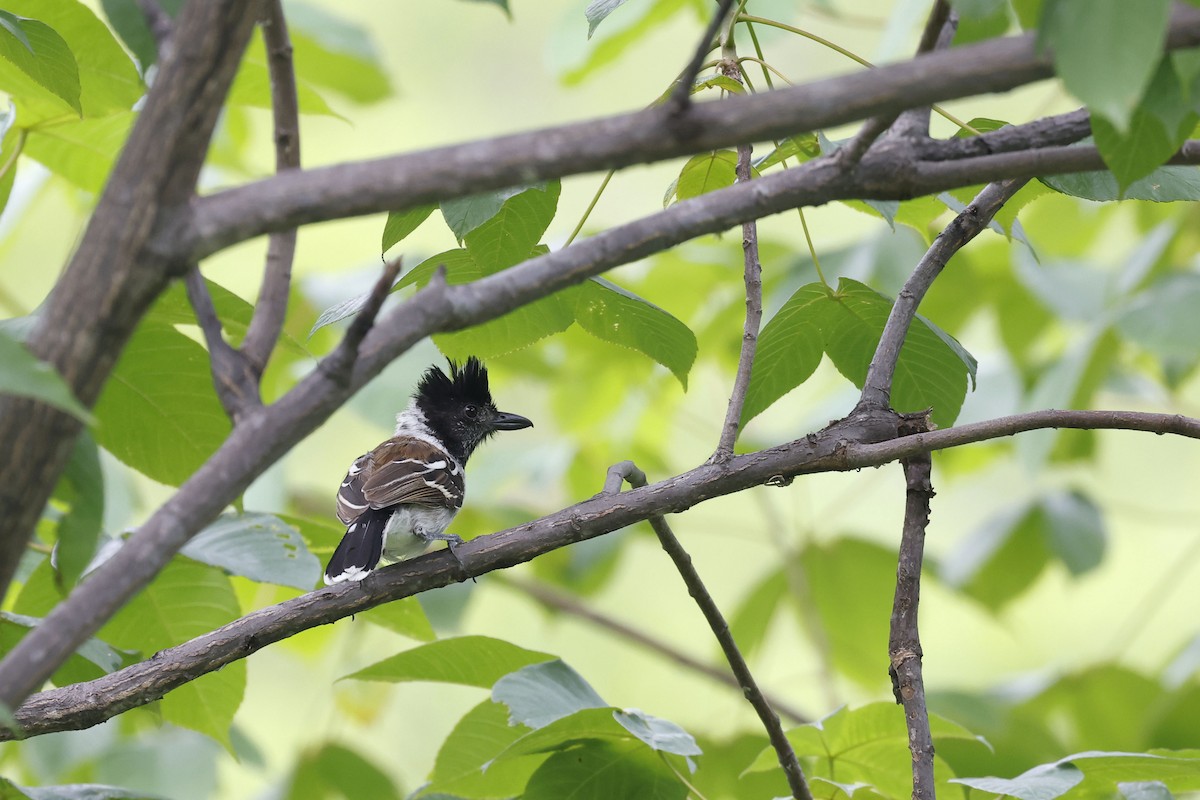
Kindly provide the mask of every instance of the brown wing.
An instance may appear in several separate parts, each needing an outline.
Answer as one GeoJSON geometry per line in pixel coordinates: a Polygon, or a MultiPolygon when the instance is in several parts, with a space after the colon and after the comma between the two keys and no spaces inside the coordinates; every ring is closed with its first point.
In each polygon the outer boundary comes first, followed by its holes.
{"type": "Polygon", "coordinates": [[[370,505],[363,494],[363,472],[369,461],[371,454],[367,453],[355,460],[340,486],[336,500],[336,513],[341,522],[348,526],[356,520],[370,505]]]}
{"type": "Polygon", "coordinates": [[[462,468],[447,453],[426,441],[405,437],[395,437],[382,444],[369,454],[369,464],[360,472],[362,496],[372,508],[384,508],[403,503],[436,506],[457,509],[462,505],[465,487],[462,468]]]}

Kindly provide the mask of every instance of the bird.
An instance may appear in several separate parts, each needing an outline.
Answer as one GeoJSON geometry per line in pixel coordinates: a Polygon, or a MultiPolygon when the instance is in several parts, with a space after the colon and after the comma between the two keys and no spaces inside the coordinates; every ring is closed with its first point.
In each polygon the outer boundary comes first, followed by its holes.
{"type": "Polygon", "coordinates": [[[327,585],[363,579],[384,560],[390,563],[421,554],[434,541],[446,541],[452,553],[462,537],[445,532],[463,503],[465,492],[465,464],[474,450],[497,431],[517,430],[534,426],[526,417],[497,410],[491,396],[487,368],[473,355],[461,366],[448,358],[449,374],[436,365],[429,367],[419,381],[408,407],[397,415],[394,435],[354,461],[340,486],[336,499],[336,515],[348,528],[325,568],[324,580],[327,585]]]}

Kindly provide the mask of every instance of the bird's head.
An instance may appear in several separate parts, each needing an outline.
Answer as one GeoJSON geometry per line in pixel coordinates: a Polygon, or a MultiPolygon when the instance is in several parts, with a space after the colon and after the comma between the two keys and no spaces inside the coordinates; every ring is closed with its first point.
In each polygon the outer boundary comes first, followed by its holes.
{"type": "Polygon", "coordinates": [[[437,366],[430,367],[421,378],[414,396],[415,405],[423,415],[428,426],[463,464],[476,447],[497,431],[522,429],[534,425],[530,420],[520,415],[499,411],[494,404],[490,393],[487,370],[477,358],[470,356],[461,368],[454,360],[449,361],[449,375],[437,366]]]}

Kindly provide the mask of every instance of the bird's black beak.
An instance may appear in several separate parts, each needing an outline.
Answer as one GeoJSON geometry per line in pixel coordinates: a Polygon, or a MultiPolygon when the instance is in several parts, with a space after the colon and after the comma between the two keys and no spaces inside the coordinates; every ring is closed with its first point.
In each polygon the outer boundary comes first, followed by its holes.
{"type": "Polygon", "coordinates": [[[491,423],[493,428],[497,430],[517,430],[525,428],[533,427],[532,421],[520,415],[504,412],[497,412],[491,423]]]}

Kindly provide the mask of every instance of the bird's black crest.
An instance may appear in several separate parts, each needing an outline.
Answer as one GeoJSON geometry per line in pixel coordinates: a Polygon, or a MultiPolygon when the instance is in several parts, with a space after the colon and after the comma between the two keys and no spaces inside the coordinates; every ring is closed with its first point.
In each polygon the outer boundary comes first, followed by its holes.
{"type": "Polygon", "coordinates": [[[417,387],[417,396],[419,400],[449,408],[454,404],[471,403],[481,406],[492,406],[487,369],[475,356],[469,356],[461,369],[455,361],[448,359],[450,374],[446,374],[440,367],[432,366],[424,373],[417,387]]]}

